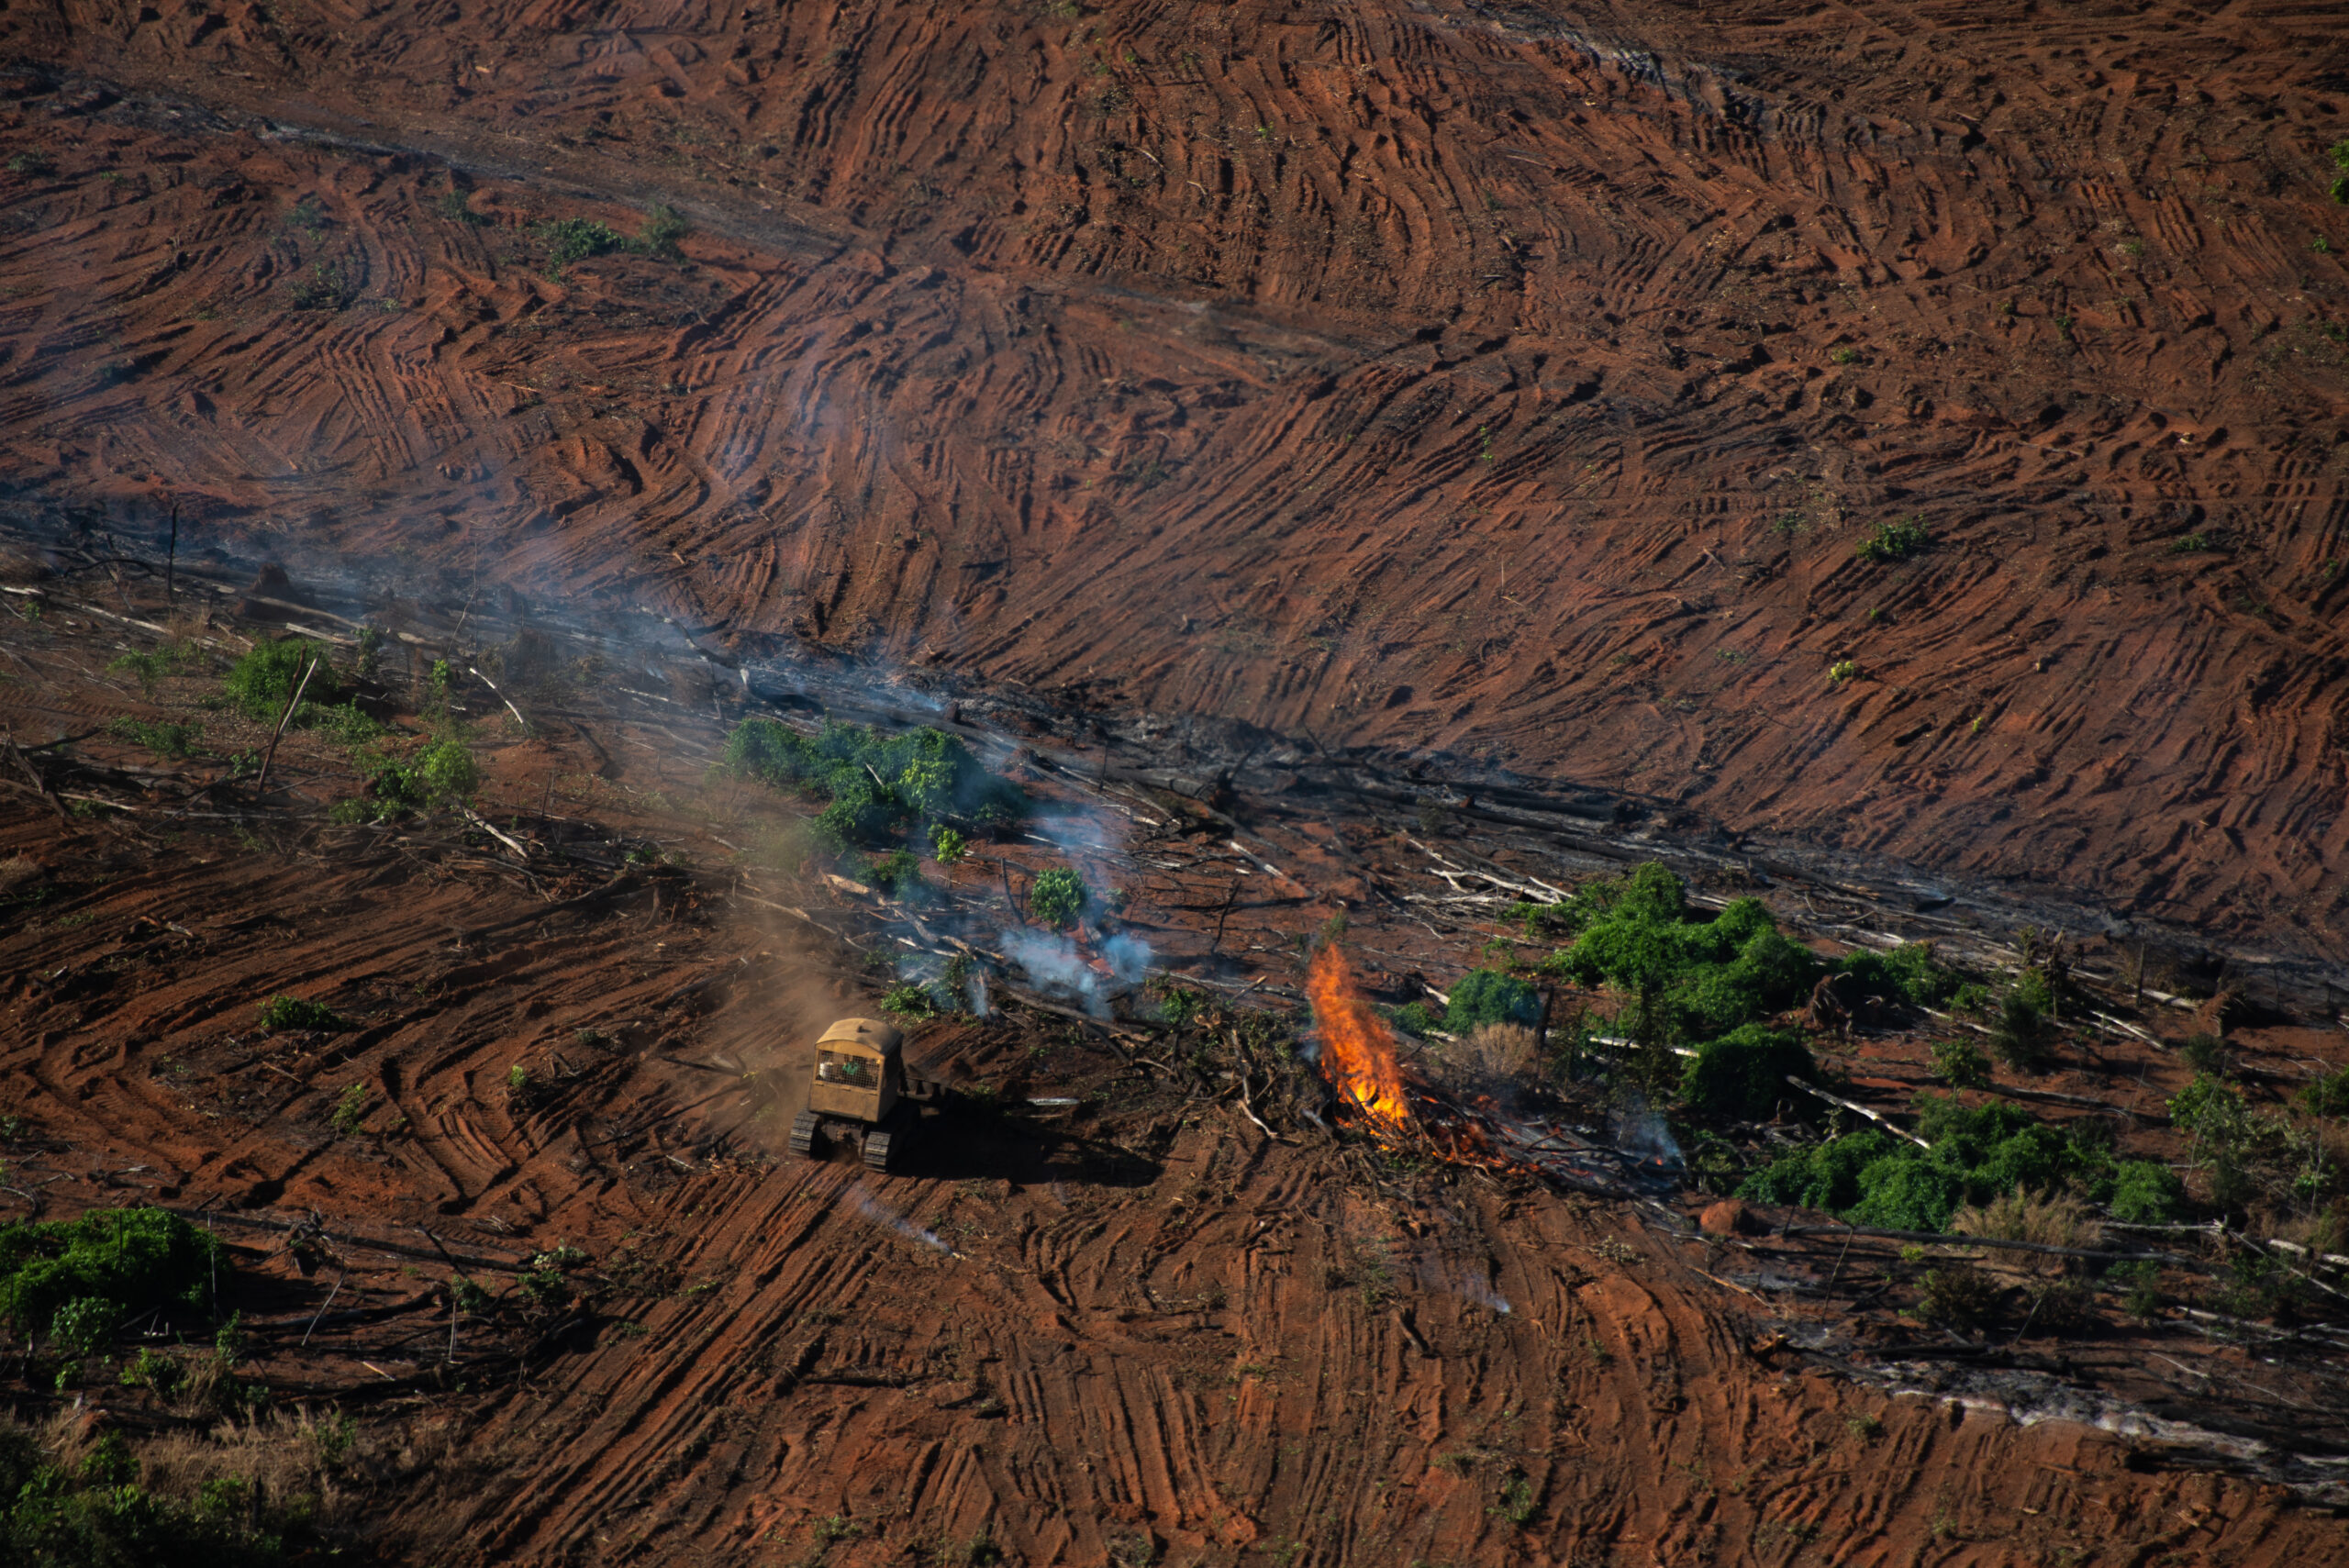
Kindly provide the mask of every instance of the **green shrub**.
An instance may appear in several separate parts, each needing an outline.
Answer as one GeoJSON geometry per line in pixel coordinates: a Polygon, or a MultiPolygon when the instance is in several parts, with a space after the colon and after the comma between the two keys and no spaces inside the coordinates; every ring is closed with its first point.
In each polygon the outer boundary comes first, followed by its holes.
{"type": "Polygon", "coordinates": [[[2328,149],[2328,155],[2339,172],[2332,183],[2329,193],[2332,200],[2337,204],[2349,205],[2349,139],[2345,139],[2328,149]]]}
{"type": "Polygon", "coordinates": [[[1675,1039],[1712,1039],[1795,1005],[1806,995],[1820,966],[1815,955],[1778,933],[1769,913],[1753,898],[1736,899],[1711,918],[1701,917],[1687,904],[1685,884],[1664,867],[1651,863],[1615,882],[1573,946],[1554,956],[1544,967],[1582,985],[1609,984],[1639,995],[1642,1026],[1650,1032],[1675,1039]]]}
{"type": "Polygon", "coordinates": [[[329,706],[306,699],[292,721],[295,727],[318,730],[338,744],[354,748],[374,740],[385,733],[384,728],[359,708],[355,701],[329,706]]]}
{"type": "Polygon", "coordinates": [[[263,1030],[294,1029],[335,1032],[348,1031],[352,1026],[350,1021],[325,1005],[287,994],[276,994],[259,1006],[259,1025],[263,1030]]]}
{"type": "Polygon", "coordinates": [[[892,988],[885,995],[881,1005],[885,1010],[915,1021],[935,1018],[941,1010],[929,989],[918,984],[903,984],[892,988]]]}
{"type": "Polygon", "coordinates": [[[0,1318],[20,1333],[57,1332],[57,1317],[72,1307],[70,1329],[86,1337],[101,1317],[115,1324],[172,1304],[200,1305],[221,1255],[213,1238],[164,1210],[150,1209],[95,1209],[72,1221],[17,1222],[0,1227],[0,1318]]]}
{"type": "Polygon", "coordinates": [[[406,762],[364,752],[359,759],[369,778],[375,811],[351,814],[383,816],[407,810],[421,810],[449,801],[465,802],[480,785],[481,774],[478,763],[463,742],[452,737],[430,744],[406,762]]]}
{"type": "Polygon", "coordinates": [[[2299,1097],[2304,1107],[2311,1114],[2323,1117],[2349,1117],[2349,1066],[2319,1078],[2301,1091],[2299,1097]]]}
{"type": "Polygon", "coordinates": [[[594,219],[575,217],[540,223],[535,230],[549,252],[549,272],[559,274],[562,268],[573,262],[607,253],[621,244],[621,237],[610,228],[594,219]]]}
{"type": "Polygon", "coordinates": [[[941,824],[932,826],[930,833],[934,857],[939,863],[948,865],[958,863],[967,856],[968,849],[964,835],[952,828],[941,824]]]}
{"type": "Polygon", "coordinates": [[[901,849],[891,851],[872,860],[868,868],[870,879],[878,886],[898,899],[910,898],[921,893],[925,887],[918,859],[908,851],[901,849]]]}
{"type": "Polygon", "coordinates": [[[1942,1231],[1961,1204],[1981,1205],[2016,1191],[2051,1192],[2069,1183],[2110,1187],[2112,1169],[2107,1152],[2045,1124],[2016,1106],[1996,1103],[1967,1108],[1956,1096],[1920,1093],[1919,1134],[1933,1146],[1928,1151],[1870,1129],[1785,1154],[1742,1184],[1738,1195],[1756,1200],[1820,1208],[1850,1220],[1893,1229],[1942,1231]]]}
{"type": "Polygon", "coordinates": [[[1904,561],[1930,548],[1931,537],[1919,517],[1910,517],[1876,526],[1855,548],[1855,555],[1862,560],[1884,563],[1904,561]]]}
{"type": "Polygon", "coordinates": [[[1788,1074],[1808,1079],[1816,1072],[1811,1055],[1797,1034],[1748,1024],[1702,1044],[1687,1067],[1681,1087],[1682,1099],[1692,1108],[1713,1116],[1757,1120],[1769,1117],[1780,1102],[1795,1095],[1786,1082],[1788,1074]]]}
{"type": "Polygon", "coordinates": [[[1542,1007],[1539,995],[1526,983],[1500,971],[1479,969],[1470,973],[1453,987],[1443,1026],[1445,1032],[1464,1036],[1484,1024],[1498,1023],[1532,1027],[1540,1021],[1542,1007]]]}
{"type": "Polygon", "coordinates": [[[109,726],[109,732],[117,738],[140,745],[164,758],[184,758],[194,751],[202,735],[202,725],[153,722],[124,717],[114,720],[109,726]]]}
{"type": "Polygon", "coordinates": [[[2253,1118],[2239,1089],[2210,1073],[2200,1073],[2184,1089],[2166,1102],[2173,1122],[2190,1138],[2198,1158],[2206,1158],[2245,1142],[2253,1132],[2253,1118]]]}
{"type": "Polygon", "coordinates": [[[1989,1034],[1991,1051],[2000,1062],[2019,1072],[2036,1072],[2046,1066],[2052,1057],[2051,1032],[2040,1008],[2021,994],[2009,994],[2004,1000],[1989,1034]]]}
{"type": "Polygon", "coordinates": [[[1961,1330],[1978,1329],[1994,1315],[2001,1291],[1994,1279],[1972,1263],[1955,1261],[1928,1271],[1922,1279],[1917,1316],[1929,1323],[1961,1330]]]}
{"type": "Polygon", "coordinates": [[[1073,925],[1080,918],[1088,900],[1087,889],[1075,871],[1066,868],[1053,868],[1039,874],[1030,889],[1029,906],[1031,917],[1058,930],[1073,925]]]}
{"type": "Polygon", "coordinates": [[[643,222],[634,241],[634,248],[645,254],[662,260],[676,261],[682,259],[677,241],[690,232],[690,227],[681,216],[665,205],[656,204],[648,209],[643,222]]]}
{"type": "Polygon", "coordinates": [[[233,706],[253,719],[274,723],[302,682],[305,668],[315,659],[318,666],[305,690],[306,700],[323,704],[334,701],[341,693],[341,684],[326,657],[327,651],[300,638],[258,643],[237,662],[224,680],[224,692],[233,706]]]}
{"type": "Polygon", "coordinates": [[[362,1129],[369,1106],[369,1094],[364,1084],[355,1083],[347,1086],[338,1097],[330,1118],[331,1124],[340,1136],[354,1136],[362,1129]]]}
{"type": "Polygon", "coordinates": [[[729,736],[719,765],[777,788],[799,789],[829,802],[818,818],[819,828],[837,845],[860,845],[898,839],[906,823],[959,817],[983,826],[1023,816],[1025,802],[1017,790],[986,773],[958,739],[932,728],[885,733],[852,724],[829,722],[812,739],[772,719],[751,718],[739,724],[729,736]]]}
{"type": "Polygon", "coordinates": [[[2181,1180],[2165,1165],[2155,1162],[2133,1161],[2119,1164],[2109,1202],[2112,1217],[2122,1223],[2153,1225],[2173,1223],[2186,1212],[2187,1195],[2181,1180]]]}
{"type": "Polygon", "coordinates": [[[1931,1055],[1934,1073],[1954,1089],[1984,1089],[1989,1086],[1992,1077],[1988,1058],[1968,1040],[1960,1039],[1939,1042],[1932,1047],[1931,1055]]]}
{"type": "Polygon", "coordinates": [[[1865,951],[1850,954],[1836,966],[1839,972],[1858,980],[1871,994],[1924,1007],[1942,1006],[1959,986],[1961,977],[1940,964],[1932,943],[1929,941],[1903,944],[1885,953],[1865,951]]]}
{"type": "Polygon", "coordinates": [[[1385,1011],[1387,1018],[1394,1026],[1415,1036],[1426,1036],[1441,1028],[1441,1020],[1424,1001],[1415,1001],[1385,1011]]]}

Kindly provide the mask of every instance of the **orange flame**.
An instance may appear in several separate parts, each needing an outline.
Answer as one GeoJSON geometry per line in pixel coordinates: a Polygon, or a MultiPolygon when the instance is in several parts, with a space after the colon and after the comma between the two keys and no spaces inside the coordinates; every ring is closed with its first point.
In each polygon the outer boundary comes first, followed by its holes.
{"type": "Polygon", "coordinates": [[[1327,944],[1313,957],[1307,987],[1321,1038],[1321,1067],[1330,1083],[1376,1125],[1394,1133],[1411,1127],[1393,1033],[1359,993],[1351,965],[1336,944],[1327,944]]]}

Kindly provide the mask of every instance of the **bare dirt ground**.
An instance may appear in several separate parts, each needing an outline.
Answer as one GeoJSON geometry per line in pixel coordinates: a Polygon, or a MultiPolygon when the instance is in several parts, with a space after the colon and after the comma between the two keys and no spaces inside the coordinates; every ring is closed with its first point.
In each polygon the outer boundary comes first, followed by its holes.
{"type": "MultiPolygon", "coordinates": [[[[52,2],[0,11],[0,463],[11,511],[73,549],[17,574],[0,643],[0,717],[28,755],[0,793],[0,862],[25,861],[0,937],[0,1093],[9,1218],[156,1202],[236,1242],[257,1379],[362,1423],[344,1485],[373,1550],[407,1562],[2321,1562],[2340,1559],[2341,1349],[2316,1326],[2196,1318],[2204,1276],[2173,1273],[2164,1312],[1953,1337],[1913,1318],[1923,1256],[1894,1239],[1807,1235],[1792,1213],[1709,1238],[1693,1193],[1650,1200],[1413,1158],[1241,1094],[1217,1042],[1035,995],[916,1031],[913,1054],[962,1096],[951,1131],[906,1175],[779,1162],[774,1075],[808,1026],[863,1010],[952,928],[785,863],[793,809],[707,772],[745,695],[731,659],[941,717],[955,692],[1024,784],[1085,809],[940,876],[967,940],[999,943],[1037,870],[1072,860],[1132,891],[1121,927],[1212,1000],[1219,1028],[1298,999],[1300,946],[1338,914],[1382,1001],[1450,983],[1497,935],[1502,876],[1577,877],[1672,847],[1618,806],[1707,847],[1706,891],[1753,889],[1821,945],[1887,930],[1995,954],[2006,935],[1862,877],[1758,879],[1729,863],[1745,834],[1934,877],[2096,911],[2081,950],[2118,1024],[2077,1032],[2039,1090],[2110,1107],[2132,1153],[2183,1163],[2158,1104],[2185,1084],[2186,1010],[2128,996],[2154,929],[2157,985],[2338,971],[2349,934],[2346,218],[2328,199],[2349,23],[2331,6],[1641,6],[566,7],[52,2]],[[108,662],[169,627],[231,655],[263,632],[351,628],[297,606],[363,562],[370,621],[456,651],[512,637],[535,603],[596,627],[601,664],[531,695],[528,732],[470,684],[460,715],[488,771],[479,817],[336,824],[359,779],[340,750],[296,733],[265,798],[230,761],[266,732],[198,704],[217,671],[139,685],[108,662]],[[1223,719],[1200,769],[1254,760],[1230,789],[1153,793],[1110,736],[1223,719]],[[1502,777],[1611,800],[1573,845],[1491,816],[1502,777]],[[1459,809],[1299,793],[1298,777],[1357,762],[1419,777],[1459,809]],[[256,1005],[281,991],[328,1003],[359,1026],[331,1036],[256,1029],[256,1005]],[[109,735],[120,717],[206,726],[184,760],[109,735]],[[295,609],[237,598],[265,558],[293,566],[295,609]],[[559,1245],[583,1251],[561,1301],[518,1283],[559,1245]],[[151,575],[176,507],[182,602],[151,575]]],[[[2349,1060],[2320,979],[2229,1038],[2262,1106],[2349,1060]]],[[[1897,1113],[1937,1035],[1902,1029],[1826,1051],[1865,1100],[1897,1113]]],[[[86,1402],[134,1434],[202,1436],[168,1401],[106,1387],[86,1402]]],[[[18,1411],[90,1415],[20,1377],[18,1411]]]]}
{"type": "Polygon", "coordinates": [[[172,490],[199,529],[482,571],[566,592],[618,591],[741,639],[797,635],[1114,706],[1240,717],[1286,733],[1636,790],[1729,822],[2080,893],[2256,946],[2341,950],[2343,813],[2343,227],[2324,149],[2342,137],[2343,19],[2334,6],[1617,6],[1570,12],[1475,5],[729,9],[83,5],[63,0],[0,17],[0,48],[22,61],[0,128],[8,478],[151,531],[172,490]],[[538,223],[589,217],[632,234],[654,201],[685,213],[684,263],[615,254],[553,268],[538,223]],[[1856,543],[1907,517],[1932,541],[1906,561],[1858,560],[1856,543]]]}
{"type": "MultiPolygon", "coordinates": [[[[488,773],[474,820],[433,813],[377,828],[327,819],[358,782],[343,751],[297,730],[263,799],[228,761],[265,739],[203,701],[214,682],[192,670],[143,693],[111,661],[156,616],[229,653],[263,630],[197,579],[169,606],[152,579],[86,567],[50,580],[38,620],[9,616],[0,717],[29,751],[0,806],[0,859],[35,862],[1,944],[10,1204],[50,1218],[123,1202],[168,1205],[236,1242],[252,1375],[294,1405],[352,1413],[362,1436],[340,1484],[373,1551],[411,1562],[2326,1562],[2343,1550],[2327,1457],[2344,1446],[2339,1348],[2318,1328],[2210,1325],[2180,1305],[2139,1322],[2113,1303],[2055,1333],[2024,1320],[1972,1340],[1916,1322],[1917,1252],[1761,1213],[1745,1234],[1700,1232],[1701,1195],[1586,1196],[1520,1169],[1449,1166],[1313,1126],[1270,1082],[1237,1099],[1217,1038],[1026,1003],[914,1029],[914,1058],[962,1095],[941,1137],[905,1174],[783,1160],[770,1076],[814,1023],[874,1008],[896,967],[962,932],[1007,945],[1023,879],[1069,857],[1136,890],[1121,927],[1223,1008],[1297,994],[1299,941],[1341,907],[1373,982],[1407,995],[1409,965],[1456,973],[1496,925],[1444,897],[1462,861],[1549,876],[1558,863],[1471,826],[1423,846],[1420,826],[1232,798],[1241,830],[1168,794],[1093,787],[1091,760],[1038,740],[1005,746],[1039,797],[1078,808],[949,870],[926,913],[759,851],[804,808],[707,772],[721,730],[674,662],[618,654],[596,677],[533,687],[527,734],[475,684],[457,711],[488,773]],[[281,991],[325,1003],[353,1021],[342,1034],[257,1029],[255,1004],[281,991]],[[117,716],[215,726],[176,762],[106,734],[117,716]],[[581,1250],[560,1307],[518,1285],[537,1252],[581,1250]]],[[[2157,1105],[2189,1076],[2176,1054],[2118,1030],[2076,1037],[2038,1090],[2114,1106],[2132,1151],[2175,1158],[2157,1105]]],[[[2275,1096],[2349,1059],[2339,1030],[2274,1024],[2232,1031],[2245,1080],[2275,1096]]],[[[1840,1062],[1860,1092],[1897,1110],[1933,1035],[1863,1033],[1840,1062]]],[[[100,1420],[153,1440],[206,1427],[149,1395],[99,1390],[100,1420]]],[[[462,594],[413,606],[421,636],[476,610],[462,594]]],[[[2164,1040],[2194,1026],[2183,1012],[2111,1002],[2164,1040]]],[[[1791,917],[1826,886],[1772,894],[1791,917]]]]}

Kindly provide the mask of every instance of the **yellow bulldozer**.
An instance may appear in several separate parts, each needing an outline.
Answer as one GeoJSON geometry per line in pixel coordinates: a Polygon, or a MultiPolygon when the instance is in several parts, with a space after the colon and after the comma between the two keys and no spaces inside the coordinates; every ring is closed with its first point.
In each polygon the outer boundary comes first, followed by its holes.
{"type": "Polygon", "coordinates": [[[868,1018],[847,1018],[833,1023],[818,1040],[806,1108],[796,1117],[788,1138],[791,1153],[809,1159],[826,1158],[836,1140],[855,1140],[866,1167],[885,1173],[894,1169],[919,1131],[921,1107],[938,1102],[942,1085],[907,1074],[902,1059],[903,1032],[889,1024],[868,1018]]]}

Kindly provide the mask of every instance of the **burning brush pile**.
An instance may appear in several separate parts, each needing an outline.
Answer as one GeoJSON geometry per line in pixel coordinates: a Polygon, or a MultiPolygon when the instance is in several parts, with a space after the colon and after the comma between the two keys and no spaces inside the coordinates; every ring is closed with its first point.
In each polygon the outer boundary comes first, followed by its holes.
{"type": "Polygon", "coordinates": [[[1319,1069],[1333,1094],[1341,1121],[1394,1151],[1483,1169],[1538,1173],[1571,1187],[1619,1196],[1671,1188],[1671,1173],[1656,1162],[1586,1139],[1555,1118],[1504,1103],[1517,1097],[1487,1087],[1456,1093],[1406,1067],[1397,1033],[1366,999],[1343,949],[1330,942],[1315,953],[1307,984],[1316,1023],[1319,1069]]]}

